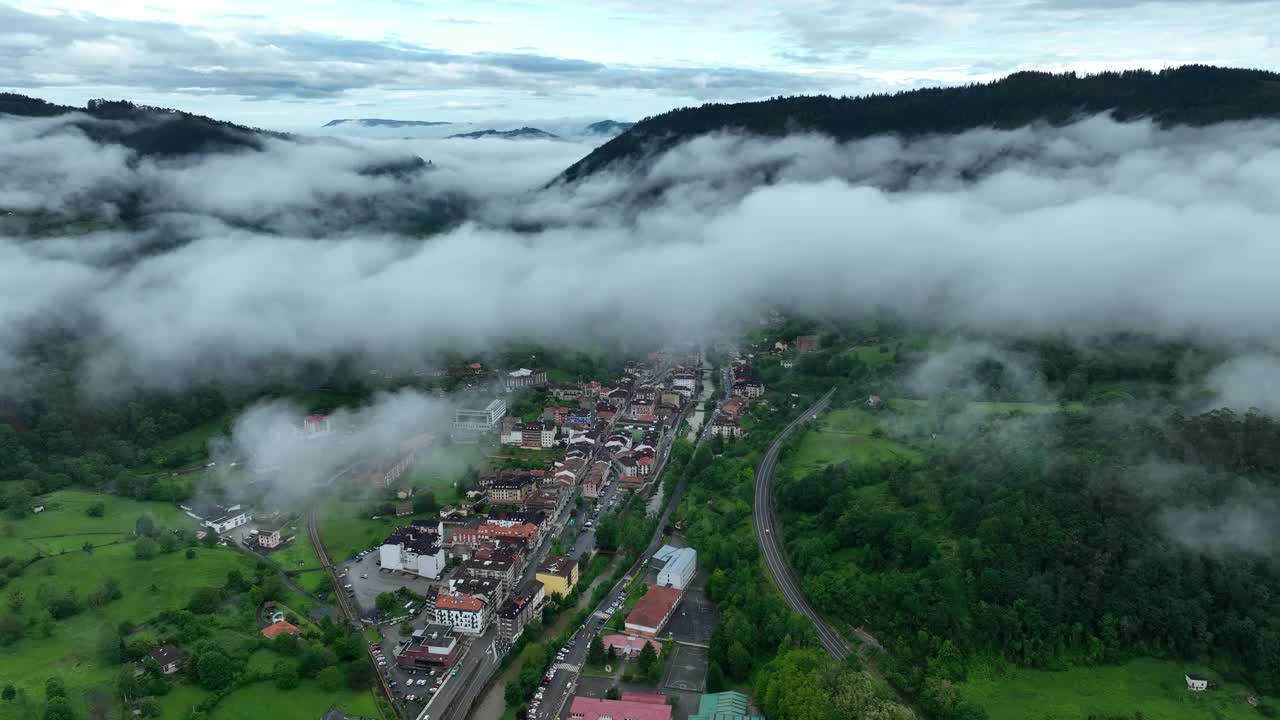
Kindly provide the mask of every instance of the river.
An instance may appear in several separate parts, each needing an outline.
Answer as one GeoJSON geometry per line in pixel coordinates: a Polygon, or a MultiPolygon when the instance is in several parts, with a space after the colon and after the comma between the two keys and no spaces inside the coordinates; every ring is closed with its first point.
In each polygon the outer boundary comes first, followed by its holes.
{"type": "MultiPolygon", "coordinates": [[[[488,688],[478,703],[474,705],[468,720],[498,720],[506,710],[504,695],[506,684],[518,677],[521,664],[513,661],[488,688]]],[[[581,593],[577,604],[572,611],[562,611],[550,628],[545,631],[540,641],[554,639],[566,628],[580,609],[587,606],[594,590],[600,583],[608,580],[614,570],[612,561],[601,574],[594,580],[589,588],[581,593]]]]}
{"type": "Polygon", "coordinates": [[[702,390],[696,401],[695,411],[689,417],[690,430],[688,436],[689,442],[696,442],[702,426],[706,419],[704,407],[706,402],[715,393],[715,386],[713,368],[709,367],[704,360],[702,386],[702,390]]]}

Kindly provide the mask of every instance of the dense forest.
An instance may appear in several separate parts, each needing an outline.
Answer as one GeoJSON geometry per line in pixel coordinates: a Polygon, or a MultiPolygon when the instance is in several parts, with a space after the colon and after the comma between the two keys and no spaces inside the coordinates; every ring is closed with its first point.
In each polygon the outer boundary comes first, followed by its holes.
{"type": "Polygon", "coordinates": [[[0,93],[0,114],[28,117],[53,117],[80,112],[84,117],[71,123],[95,141],[122,145],[143,156],[177,156],[244,149],[260,150],[262,137],[286,138],[284,134],[261,130],[172,109],[139,105],[123,100],[90,100],[84,108],[59,105],[40,99],[13,93],[0,93]]]}
{"type": "Polygon", "coordinates": [[[787,525],[787,550],[812,600],[831,616],[874,629],[892,653],[887,662],[897,682],[935,716],[958,716],[937,705],[945,687],[964,678],[968,660],[989,658],[1036,668],[1057,668],[1069,663],[1106,663],[1138,655],[1210,661],[1227,675],[1270,693],[1280,688],[1280,579],[1269,557],[1276,540],[1267,527],[1251,535],[1230,522],[1228,512],[1240,503],[1269,502],[1280,483],[1280,422],[1256,413],[1240,415],[1224,410],[1198,415],[1144,416],[1118,406],[1103,410],[1064,411],[1039,417],[989,418],[963,437],[939,438],[922,462],[836,464],[805,475],[783,473],[777,497],[787,525]]]}
{"type": "Polygon", "coordinates": [[[1020,72],[990,83],[946,88],[932,88],[858,97],[802,96],[732,104],[713,103],[670,111],[644,120],[568,168],[559,180],[572,182],[611,167],[625,169],[695,136],[718,131],[731,131],[774,137],[800,132],[816,132],[844,142],[879,134],[893,134],[906,137],[960,132],[981,127],[1008,129],[1039,122],[1061,125],[1083,116],[1110,111],[1120,120],[1148,117],[1164,125],[1200,125],[1280,116],[1280,73],[1191,65],[1154,72],[1140,70],[1081,76],[1071,73],[1020,72]]]}

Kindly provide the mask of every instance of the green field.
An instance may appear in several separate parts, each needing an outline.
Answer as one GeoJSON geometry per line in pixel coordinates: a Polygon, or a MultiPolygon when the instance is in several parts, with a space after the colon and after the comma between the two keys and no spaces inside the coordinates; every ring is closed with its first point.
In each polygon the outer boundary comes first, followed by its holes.
{"type": "Polygon", "coordinates": [[[196,686],[185,684],[176,684],[169,693],[157,699],[161,708],[161,720],[187,720],[193,708],[208,697],[210,693],[196,686]]]}
{"type": "Polygon", "coordinates": [[[258,718],[269,718],[273,720],[317,720],[328,710],[335,708],[360,716],[375,718],[381,717],[371,694],[371,690],[353,691],[349,690],[329,691],[322,688],[314,680],[304,680],[296,688],[286,691],[279,690],[271,683],[255,683],[230,693],[217,705],[210,715],[212,720],[254,720],[258,718]]]}
{"type": "Polygon", "coordinates": [[[970,672],[970,679],[960,687],[964,697],[985,707],[992,720],[1079,720],[1094,715],[1134,717],[1137,711],[1150,720],[1246,720],[1260,717],[1259,713],[1245,702],[1247,691],[1238,685],[1226,684],[1210,692],[1192,693],[1186,689],[1183,676],[1187,670],[1212,675],[1199,666],[1192,668],[1173,662],[1153,659],[1137,659],[1121,665],[1075,668],[1063,671],[1041,671],[1011,668],[998,679],[989,671],[970,672]]]}
{"type": "Polygon", "coordinates": [[[35,502],[45,505],[45,511],[19,520],[0,520],[0,556],[10,555],[16,558],[30,558],[38,553],[55,554],[64,550],[78,552],[86,541],[99,545],[124,539],[133,532],[136,520],[142,514],[150,514],[158,527],[194,529],[197,525],[175,505],[155,502],[140,502],[131,499],[76,490],[63,490],[38,498],[35,502]],[[90,518],[84,513],[93,502],[101,502],[104,506],[104,517],[90,518]]]}
{"type": "MultiPolygon", "coordinates": [[[[186,605],[196,587],[223,585],[228,571],[236,567],[248,573],[252,565],[247,557],[233,550],[199,548],[195,559],[187,559],[182,550],[147,561],[134,559],[132,544],[122,544],[86,552],[78,551],[38,561],[10,583],[6,591],[17,590],[26,598],[20,616],[26,620],[34,615],[41,590],[74,590],[82,600],[108,577],[118,580],[125,595],[97,610],[90,609],[65,620],[52,622],[50,637],[45,637],[33,624],[24,638],[0,652],[0,677],[26,691],[28,698],[43,699],[43,684],[48,677],[57,676],[65,679],[74,701],[79,702],[85,689],[112,686],[119,667],[104,666],[96,656],[95,641],[103,627],[113,627],[123,620],[144,621],[162,611],[186,605]]],[[[0,720],[27,718],[26,710],[17,705],[0,703],[0,720]]]]}
{"type": "Polygon", "coordinates": [[[484,459],[484,451],[479,445],[455,445],[434,451],[424,460],[418,462],[412,470],[409,481],[419,492],[431,491],[441,506],[456,503],[464,499],[459,491],[472,472],[472,468],[480,466],[484,459]]]}
{"type": "Polygon", "coordinates": [[[856,463],[883,462],[897,459],[918,460],[920,455],[907,446],[889,439],[872,437],[872,432],[877,426],[875,419],[870,413],[859,409],[844,409],[830,412],[822,420],[818,426],[804,435],[798,451],[787,459],[786,464],[799,474],[806,474],[829,464],[847,461],[856,463]]]}
{"type": "Polygon", "coordinates": [[[357,512],[364,504],[346,501],[336,498],[327,498],[321,506],[318,519],[321,537],[333,562],[337,562],[351,558],[360,550],[367,549],[377,544],[396,526],[405,523],[409,518],[382,518],[375,520],[355,516],[357,512]]]}
{"type": "Polygon", "coordinates": [[[207,459],[210,440],[221,434],[224,426],[232,414],[228,413],[225,417],[216,418],[196,426],[187,431],[161,441],[155,446],[154,450],[173,459],[169,467],[187,467],[203,462],[207,459]]]}
{"type": "Polygon", "coordinates": [[[321,567],[319,558],[311,542],[306,526],[305,516],[290,524],[281,530],[283,537],[293,537],[293,541],[284,547],[273,551],[266,556],[278,566],[287,571],[296,571],[317,569],[321,567]]]}

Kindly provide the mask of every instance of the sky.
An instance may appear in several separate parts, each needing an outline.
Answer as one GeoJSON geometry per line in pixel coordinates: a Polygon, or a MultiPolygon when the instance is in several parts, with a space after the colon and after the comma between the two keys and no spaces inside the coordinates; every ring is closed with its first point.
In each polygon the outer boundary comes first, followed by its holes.
{"type": "Polygon", "coordinates": [[[312,0],[165,2],[158,0],[19,0],[0,3],[0,88],[77,106],[94,97],[125,98],[269,128],[304,131],[336,118],[366,117],[477,123],[572,117],[635,120],[681,106],[807,93],[858,94],[989,80],[1023,69],[1088,72],[1139,67],[1155,69],[1192,62],[1277,69],[1280,64],[1280,23],[1274,22],[1275,3],[1264,0],[844,0],[664,0],[491,0],[481,3],[452,0],[312,0]]]}

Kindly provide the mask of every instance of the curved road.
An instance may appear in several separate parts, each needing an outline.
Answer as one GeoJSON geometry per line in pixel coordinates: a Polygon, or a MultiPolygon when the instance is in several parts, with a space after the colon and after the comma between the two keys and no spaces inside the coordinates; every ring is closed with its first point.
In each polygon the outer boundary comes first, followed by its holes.
{"type": "Polygon", "coordinates": [[[850,645],[811,607],[781,549],[775,530],[776,526],[772,500],[773,492],[772,483],[783,443],[800,424],[815,417],[828,407],[835,389],[832,388],[779,433],[767,450],[756,470],[754,494],[753,523],[770,574],[792,608],[806,617],[813,623],[822,646],[837,660],[842,661],[852,652],[850,645]]]}

